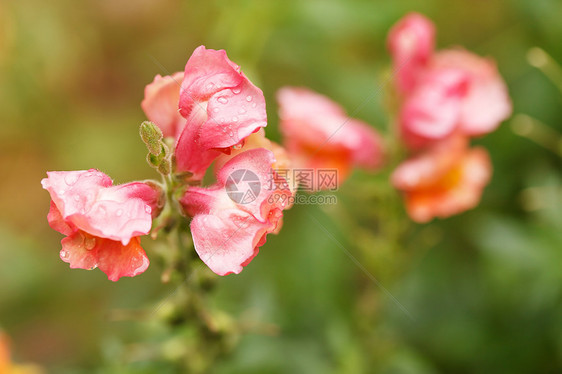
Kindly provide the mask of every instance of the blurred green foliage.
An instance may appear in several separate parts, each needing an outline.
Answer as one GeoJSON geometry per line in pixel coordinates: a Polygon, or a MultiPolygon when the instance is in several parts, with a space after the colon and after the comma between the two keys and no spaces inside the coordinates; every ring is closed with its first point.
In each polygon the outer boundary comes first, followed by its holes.
{"type": "MultiPolygon", "coordinates": [[[[115,310],[148,310],[172,290],[159,282],[159,269],[154,263],[144,275],[111,284],[101,272],[71,271],[58,257],[60,235],[49,229],[45,218],[50,200],[38,183],[46,171],[97,168],[111,175],[117,183],[156,176],[144,162],[145,152],[137,127],[145,119],[139,105],[144,87],[156,75],[181,70],[196,45],[224,50],[264,92],[268,107],[268,135],[278,141],[275,90],[284,85],[306,85],[342,103],[351,114],[388,133],[384,80],[390,68],[384,40],[389,27],[408,11],[420,11],[436,21],[439,47],[462,45],[479,54],[494,57],[511,90],[515,113],[529,114],[560,132],[562,128],[562,92],[524,59],[528,49],[538,45],[562,63],[562,3],[556,0],[462,0],[458,1],[292,0],[214,0],[210,1],[150,0],[2,0],[0,6],[0,200],[0,325],[12,336],[16,360],[39,362],[53,373],[175,373],[163,362],[148,362],[139,346],[148,335],[156,347],[163,332],[143,321],[115,319],[115,310]],[[132,361],[126,365],[118,362],[125,356],[132,361]]],[[[489,148],[496,173],[478,209],[426,225],[411,225],[399,208],[398,197],[388,186],[388,170],[377,176],[357,173],[340,189],[338,206],[296,206],[284,216],[285,226],[279,236],[271,236],[255,260],[240,275],[221,278],[213,302],[249,326],[233,354],[214,366],[217,373],[553,373],[562,371],[562,163],[559,156],[514,133],[506,123],[498,131],[477,142],[489,148]],[[347,256],[343,246],[408,310],[410,317],[347,256]]]]}

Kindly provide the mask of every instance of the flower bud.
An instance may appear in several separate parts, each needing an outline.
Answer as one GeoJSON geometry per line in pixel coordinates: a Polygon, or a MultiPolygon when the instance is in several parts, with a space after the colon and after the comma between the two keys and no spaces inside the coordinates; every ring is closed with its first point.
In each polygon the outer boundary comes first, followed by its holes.
{"type": "Polygon", "coordinates": [[[143,141],[146,145],[150,153],[156,156],[160,155],[162,152],[162,143],[163,135],[161,130],[153,123],[149,121],[144,121],[140,127],[140,135],[143,141]]]}

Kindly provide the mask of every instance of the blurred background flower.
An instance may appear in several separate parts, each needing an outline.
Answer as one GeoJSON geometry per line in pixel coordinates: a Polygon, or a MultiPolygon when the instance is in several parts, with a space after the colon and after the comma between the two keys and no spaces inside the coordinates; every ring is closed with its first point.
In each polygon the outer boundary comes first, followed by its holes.
{"type": "MultiPolygon", "coordinates": [[[[39,187],[46,170],[82,170],[94,167],[114,177],[115,183],[156,177],[144,162],[145,149],[136,132],[145,115],[140,108],[145,86],[156,76],[180,71],[196,46],[227,50],[230,57],[265,94],[269,124],[266,132],[273,140],[280,141],[275,91],[285,85],[309,87],[339,102],[351,116],[373,125],[383,134],[390,134],[388,112],[393,99],[387,93],[391,60],[385,47],[387,32],[396,21],[411,10],[423,13],[437,24],[437,46],[461,45],[479,55],[493,57],[510,90],[515,118],[475,144],[487,147],[495,172],[478,208],[453,218],[424,225],[409,224],[398,195],[389,185],[390,169],[375,175],[356,170],[338,191],[338,205],[296,206],[286,213],[283,233],[270,238],[256,259],[241,275],[221,278],[213,302],[247,324],[249,333],[242,336],[237,350],[213,368],[217,373],[321,373],[558,372],[562,370],[562,160],[552,144],[562,130],[562,95],[554,77],[536,69],[545,59],[527,61],[527,52],[536,46],[547,52],[552,65],[562,61],[562,4],[556,0],[424,1],[383,2],[363,0],[282,1],[214,0],[203,2],[172,0],[84,0],[79,3],[68,0],[21,0],[0,2],[0,176],[0,324],[12,339],[11,352],[16,362],[36,362],[52,373],[175,373],[165,362],[151,361],[152,349],[161,349],[171,358],[190,347],[158,343],[168,333],[142,321],[140,310],[147,310],[172,289],[160,284],[158,266],[151,266],[142,276],[110,283],[101,272],[70,271],[58,256],[60,236],[47,226],[49,195],[39,187]],[[139,344],[148,336],[152,339],[149,348],[139,344]]],[[[150,258],[150,241],[143,242],[150,258]]]]}

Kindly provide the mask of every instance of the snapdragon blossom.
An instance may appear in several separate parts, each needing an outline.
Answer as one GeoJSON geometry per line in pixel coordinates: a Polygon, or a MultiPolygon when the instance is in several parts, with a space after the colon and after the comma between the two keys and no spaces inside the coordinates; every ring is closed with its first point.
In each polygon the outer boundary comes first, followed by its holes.
{"type": "Polygon", "coordinates": [[[392,56],[396,75],[396,85],[401,96],[402,105],[399,120],[403,140],[411,149],[418,149],[430,146],[434,143],[454,134],[459,133],[466,136],[480,136],[495,130],[511,113],[511,104],[505,83],[499,73],[495,64],[491,59],[478,56],[461,48],[434,51],[435,32],[433,22],[418,13],[411,13],[399,21],[389,32],[388,47],[392,56]]]}
{"type": "Polygon", "coordinates": [[[278,91],[277,98],[279,105],[280,128],[284,136],[284,145],[295,163],[295,167],[318,169],[337,169],[340,184],[355,166],[369,170],[375,170],[382,164],[383,156],[382,140],[376,131],[369,125],[357,119],[349,118],[341,106],[324,96],[305,88],[285,87],[278,91]]]}
{"type": "Polygon", "coordinates": [[[403,193],[407,212],[414,221],[422,223],[427,222],[436,217],[445,218],[473,208],[478,205],[484,188],[488,183],[491,177],[492,167],[487,151],[481,147],[469,148],[467,140],[459,135],[450,138],[419,154],[401,163],[394,171],[391,178],[393,186],[403,193]]]}
{"type": "Polygon", "coordinates": [[[134,276],[146,271],[149,261],[140,243],[140,236],[145,235],[150,231],[153,213],[157,214],[159,207],[160,192],[153,187],[141,182],[135,182],[114,186],[111,179],[103,173],[94,169],[80,171],[47,172],[48,177],[41,181],[43,188],[49,192],[52,199],[47,219],[51,228],[67,236],[61,241],[62,247],[59,255],[63,261],[69,263],[71,268],[93,269],[97,267],[105,273],[114,282],[123,276],[134,276]]]}
{"type": "Polygon", "coordinates": [[[273,152],[264,148],[253,148],[235,155],[221,166],[216,174],[217,184],[206,188],[192,187],[188,189],[180,202],[188,215],[193,217],[190,226],[195,248],[202,261],[208,265],[211,270],[220,275],[240,272],[257,254],[260,248],[266,241],[267,234],[279,232],[282,222],[282,211],[288,207],[289,196],[294,193],[288,188],[278,188],[277,186],[288,186],[287,182],[277,175],[272,166],[277,162],[273,152]],[[258,177],[259,192],[252,201],[245,203],[233,200],[227,191],[232,188],[234,183],[243,185],[243,180],[231,177],[237,173],[241,176],[249,172],[258,177]]]}

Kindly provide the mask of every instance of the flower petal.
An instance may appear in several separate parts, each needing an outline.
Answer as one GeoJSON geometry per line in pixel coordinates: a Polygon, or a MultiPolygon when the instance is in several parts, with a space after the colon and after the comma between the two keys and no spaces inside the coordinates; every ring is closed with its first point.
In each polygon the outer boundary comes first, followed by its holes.
{"type": "Polygon", "coordinates": [[[238,144],[249,135],[257,131],[262,127],[267,126],[267,118],[265,106],[265,100],[262,91],[245,78],[236,88],[222,90],[214,95],[209,100],[207,109],[208,115],[208,120],[202,127],[200,133],[200,142],[202,147],[206,149],[223,148],[227,148],[238,144]]]}
{"type": "Polygon", "coordinates": [[[433,24],[429,19],[422,15],[417,13],[409,13],[393,26],[388,35],[388,48],[394,60],[394,68],[397,76],[398,88],[404,93],[410,92],[415,86],[418,79],[434,50],[435,36],[435,28],[433,24]]]}
{"type": "Polygon", "coordinates": [[[50,203],[50,209],[47,217],[49,225],[51,228],[65,235],[71,235],[75,231],[63,218],[60,212],[55,203],[52,200],[50,203]]]}
{"type": "Polygon", "coordinates": [[[112,180],[105,174],[94,169],[86,171],[71,171],[47,172],[48,177],[41,181],[43,188],[49,192],[53,201],[56,205],[64,219],[75,214],[83,214],[90,209],[96,200],[98,191],[105,187],[112,186],[112,180]]]}
{"type": "Polygon", "coordinates": [[[181,86],[179,107],[181,115],[187,118],[194,106],[198,102],[206,101],[214,94],[226,88],[233,88],[238,86],[246,78],[239,72],[239,67],[229,60],[224,50],[218,50],[207,49],[203,46],[199,46],[193,53],[186,64],[184,79],[181,86]]]}
{"type": "Polygon", "coordinates": [[[273,228],[269,222],[260,222],[251,215],[241,210],[235,209],[226,209],[213,214],[201,214],[194,217],[191,223],[191,230],[196,251],[203,262],[214,272],[219,275],[226,275],[232,273],[239,274],[258,252],[258,246],[264,244],[264,235],[273,228]]]}
{"type": "Polygon", "coordinates": [[[468,77],[462,70],[454,69],[444,69],[437,71],[431,72],[407,99],[402,109],[400,120],[401,129],[404,140],[410,147],[417,148],[448,136],[456,129],[459,122],[463,98],[467,89],[468,77]]]}
{"type": "Polygon", "coordinates": [[[158,75],[154,78],[153,82],[145,87],[144,97],[141,106],[148,119],[157,125],[162,131],[164,136],[175,137],[180,133],[186,120],[180,115],[178,106],[180,94],[180,88],[184,76],[184,72],[177,72],[172,75],[162,76],[158,75]]]}
{"type": "Polygon", "coordinates": [[[80,231],[78,231],[62,240],[62,249],[60,253],[61,259],[70,264],[71,269],[78,268],[90,270],[98,267],[107,275],[109,280],[116,281],[123,276],[128,276],[132,277],[145,271],[149,265],[149,261],[144,251],[140,245],[140,239],[137,237],[133,238],[127,245],[122,245],[120,242],[102,238],[95,237],[80,231]]]}

